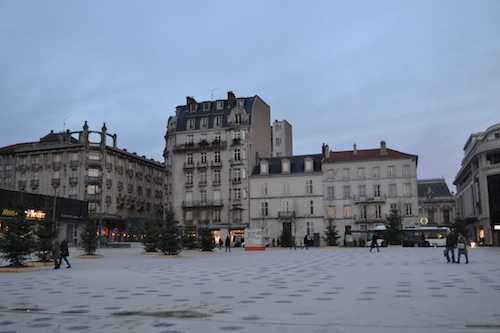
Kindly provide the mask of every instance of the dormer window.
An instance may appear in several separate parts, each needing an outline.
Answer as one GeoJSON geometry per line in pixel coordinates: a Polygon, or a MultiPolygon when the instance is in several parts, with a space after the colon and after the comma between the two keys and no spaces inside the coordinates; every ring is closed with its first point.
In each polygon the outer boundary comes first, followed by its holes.
{"type": "Polygon", "coordinates": [[[195,112],[197,108],[197,104],[196,103],[193,103],[189,104],[189,111],[191,112],[195,112]]]}
{"type": "Polygon", "coordinates": [[[208,103],[203,103],[203,111],[209,111],[210,109],[210,103],[206,102],[208,103]]]}
{"type": "Polygon", "coordinates": [[[305,162],[305,171],[308,172],[312,172],[313,170],[313,163],[312,159],[306,159],[305,162]]]}
{"type": "Polygon", "coordinates": [[[263,175],[267,175],[269,172],[268,165],[268,161],[266,160],[261,160],[260,163],[260,174],[263,175]]]}
{"type": "Polygon", "coordinates": [[[222,110],[224,107],[224,101],[217,101],[216,104],[216,109],[218,110],[222,110]]]}
{"type": "Polygon", "coordinates": [[[244,107],[244,103],[245,103],[244,99],[238,99],[237,101],[237,105],[240,107],[244,107]]]}
{"type": "Polygon", "coordinates": [[[290,161],[287,159],[283,159],[282,162],[282,173],[290,173],[290,161]]]}

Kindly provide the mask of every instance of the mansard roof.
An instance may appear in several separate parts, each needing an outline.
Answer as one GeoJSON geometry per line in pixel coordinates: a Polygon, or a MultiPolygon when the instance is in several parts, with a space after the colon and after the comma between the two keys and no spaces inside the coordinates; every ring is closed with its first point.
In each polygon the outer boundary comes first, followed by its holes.
{"type": "MultiPolygon", "coordinates": [[[[310,157],[313,161],[313,172],[321,172],[322,154],[311,154],[309,155],[300,155],[279,157],[267,158],[263,158],[268,162],[269,168],[269,175],[282,173],[282,160],[290,160],[290,174],[306,173],[305,168],[305,160],[310,157]]],[[[255,175],[260,175],[260,164],[257,164],[254,168],[252,174],[255,175]]]]}

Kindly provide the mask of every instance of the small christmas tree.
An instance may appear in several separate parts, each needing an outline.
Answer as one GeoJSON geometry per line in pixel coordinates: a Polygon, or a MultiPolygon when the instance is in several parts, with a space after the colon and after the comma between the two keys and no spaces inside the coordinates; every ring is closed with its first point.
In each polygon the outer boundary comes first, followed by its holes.
{"type": "Polygon", "coordinates": [[[398,210],[396,209],[391,209],[390,214],[387,218],[387,222],[386,226],[385,237],[389,244],[394,245],[401,245],[401,228],[402,220],[398,210]]]}
{"type": "Polygon", "coordinates": [[[200,248],[202,251],[206,251],[208,252],[213,250],[215,246],[213,239],[212,233],[207,224],[205,224],[199,227],[199,234],[200,248]]]}
{"type": "Polygon", "coordinates": [[[340,237],[337,232],[336,227],[333,223],[330,222],[326,229],[325,236],[322,238],[327,242],[328,246],[337,246],[338,244],[338,242],[337,242],[340,237]]]}
{"type": "Polygon", "coordinates": [[[6,221],[6,229],[4,233],[0,238],[0,252],[2,253],[2,257],[10,263],[10,266],[17,267],[23,267],[27,256],[31,254],[35,248],[35,242],[33,236],[33,223],[30,221],[25,219],[24,210],[20,209],[16,209],[16,217],[14,221],[6,221]]]}
{"type": "Polygon", "coordinates": [[[81,245],[84,250],[85,255],[94,255],[96,251],[97,247],[97,234],[98,230],[97,227],[97,223],[94,219],[89,219],[85,225],[80,237],[81,239],[81,245]]]}
{"type": "Polygon", "coordinates": [[[190,249],[194,249],[198,248],[198,242],[196,228],[195,226],[185,226],[183,231],[182,242],[182,246],[185,248],[190,249]]]}
{"type": "Polygon", "coordinates": [[[37,224],[34,232],[36,237],[37,237],[36,244],[37,255],[40,260],[45,262],[50,261],[50,256],[52,249],[53,243],[56,238],[58,233],[55,224],[53,220],[42,220],[37,224]]]}
{"type": "Polygon", "coordinates": [[[171,255],[177,255],[181,247],[180,244],[180,231],[178,226],[178,222],[175,220],[174,215],[172,211],[167,211],[165,220],[161,227],[160,232],[158,243],[158,247],[164,254],[171,255]]]}
{"type": "Polygon", "coordinates": [[[145,252],[157,252],[160,230],[160,222],[156,220],[149,220],[145,223],[144,230],[144,237],[142,240],[142,242],[144,246],[145,252]]]}

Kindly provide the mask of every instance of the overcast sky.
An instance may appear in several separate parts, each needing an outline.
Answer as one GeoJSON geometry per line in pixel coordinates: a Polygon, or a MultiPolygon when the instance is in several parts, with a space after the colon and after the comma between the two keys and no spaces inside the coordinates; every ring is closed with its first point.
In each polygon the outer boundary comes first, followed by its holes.
{"type": "Polygon", "coordinates": [[[118,134],[119,146],[161,160],[167,119],[189,94],[199,100],[225,98],[227,90],[233,90],[237,96],[260,95],[271,107],[273,119],[286,119],[294,125],[294,154],[319,153],[322,142],[328,142],[333,149],[351,149],[354,142],[361,148],[378,147],[380,140],[386,140],[388,147],[419,155],[418,178],[445,177],[450,183],[459,167],[464,143],[469,135],[500,121],[500,1],[300,1],[108,1],[40,1],[0,0],[0,145],[36,140],[51,130],[79,129],[86,119],[91,127],[100,128],[105,120],[110,132],[118,134]]]}

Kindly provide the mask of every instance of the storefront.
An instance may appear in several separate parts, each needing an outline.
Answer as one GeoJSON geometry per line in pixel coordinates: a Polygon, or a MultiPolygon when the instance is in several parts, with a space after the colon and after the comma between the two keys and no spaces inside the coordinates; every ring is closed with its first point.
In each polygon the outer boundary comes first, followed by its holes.
{"type": "Polygon", "coordinates": [[[79,234],[82,226],[88,218],[87,207],[87,202],[73,199],[62,198],[23,192],[0,189],[0,232],[5,226],[5,222],[14,221],[20,212],[24,212],[24,219],[40,222],[51,220],[55,220],[59,233],[59,240],[65,239],[72,245],[76,246],[79,241],[79,234]]]}

